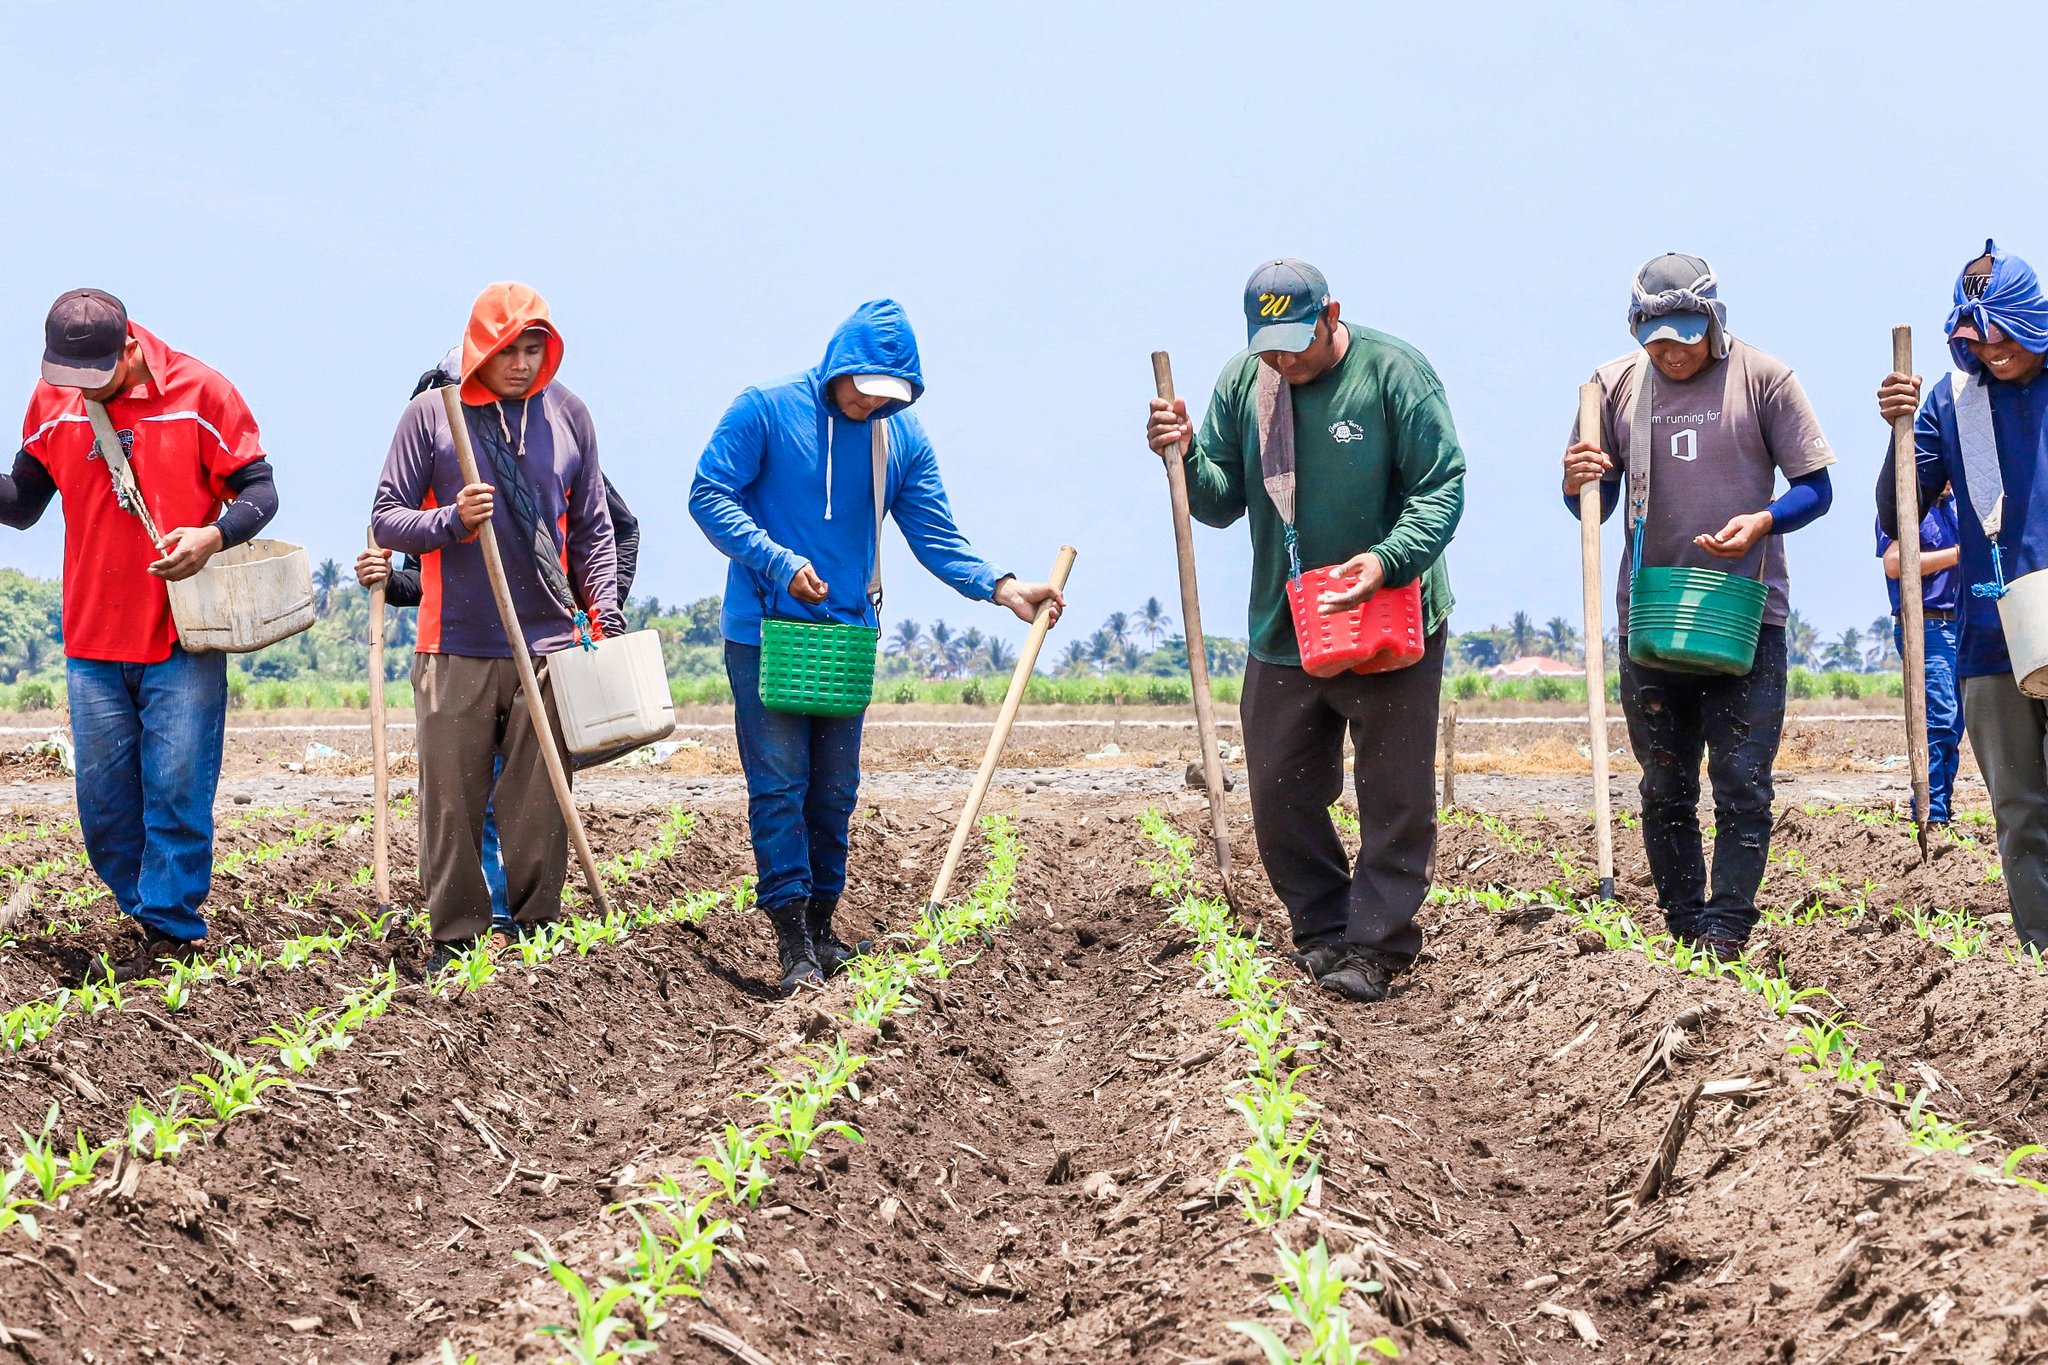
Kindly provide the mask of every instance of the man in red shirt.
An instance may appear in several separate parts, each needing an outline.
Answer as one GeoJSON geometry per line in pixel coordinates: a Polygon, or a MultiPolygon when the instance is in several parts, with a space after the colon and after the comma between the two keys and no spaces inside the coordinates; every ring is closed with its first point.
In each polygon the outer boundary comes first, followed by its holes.
{"type": "Polygon", "coordinates": [[[255,421],[236,389],[217,373],[131,322],[118,298],[84,288],[62,295],[48,312],[42,377],[31,398],[11,476],[0,478],[0,522],[24,530],[62,493],[65,525],[62,617],[81,829],[94,869],[143,931],[140,942],[114,965],[117,980],[148,975],[160,958],[191,958],[208,930],[201,910],[210,890],[214,799],[221,763],[226,695],[225,654],[188,654],[178,645],[165,584],[196,575],[214,553],[252,538],[276,514],[276,494],[255,421]],[[122,506],[90,424],[86,401],[104,404],[162,542],[153,544],[140,516],[122,506]]]}

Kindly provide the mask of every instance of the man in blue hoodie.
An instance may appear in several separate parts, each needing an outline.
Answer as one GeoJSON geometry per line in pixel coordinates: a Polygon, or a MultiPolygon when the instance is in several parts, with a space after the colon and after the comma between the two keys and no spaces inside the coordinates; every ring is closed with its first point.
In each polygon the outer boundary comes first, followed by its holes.
{"type": "Polygon", "coordinates": [[[1049,599],[1055,618],[1065,603],[1050,583],[1023,583],[978,556],[955,524],[930,441],[909,408],[924,391],[915,336],[899,303],[879,299],[860,306],[834,333],[820,365],[740,394],[722,418],[699,462],[690,497],[691,513],[712,543],[731,559],[722,621],[762,907],[776,929],[784,992],[837,970],[855,952],[833,932],[832,919],[845,885],[849,829],[858,789],[862,716],[828,718],[769,711],[760,697],[761,622],[767,617],[879,626],[879,552],[871,446],[872,423],[886,423],[887,461],[881,501],[923,567],[967,597],[997,603],[1028,623],[1049,599]]]}
{"type": "MultiPolygon", "coordinates": [[[[2048,569],[2048,488],[2038,476],[2048,458],[2048,296],[2030,265],[1987,240],[1983,253],[1963,267],[1945,329],[1954,369],[1934,380],[1922,400],[1920,376],[1888,373],[1879,390],[1879,412],[1886,422],[1912,415],[1920,506],[1932,506],[1946,483],[1954,487],[1960,514],[1961,630],[1957,668],[1965,728],[1990,795],[2014,929],[2022,945],[2048,954],[2048,704],[2022,690],[2009,654],[2000,601],[2012,580],[2048,569]]],[[[1876,487],[1880,529],[1896,538],[1898,526],[1892,455],[1888,452],[1876,487]]]]}

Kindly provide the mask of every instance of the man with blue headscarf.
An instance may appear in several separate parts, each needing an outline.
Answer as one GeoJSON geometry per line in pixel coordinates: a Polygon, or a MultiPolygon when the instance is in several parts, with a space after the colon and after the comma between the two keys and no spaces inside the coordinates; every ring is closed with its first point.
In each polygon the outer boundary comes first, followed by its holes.
{"type": "Polygon", "coordinates": [[[1617,598],[1622,634],[1620,697],[1633,751],[1641,767],[1642,835],[1658,899],[1673,936],[1728,961],[1741,955],[1760,916],[1754,900],[1764,874],[1773,819],[1771,771],[1782,729],[1787,683],[1788,575],[1782,539],[1826,513],[1832,497],[1827,467],[1835,461],[1801,385],[1786,363],[1731,336],[1712,268],[1700,257],[1670,253],[1647,262],[1636,274],[1627,322],[1640,349],[1595,370],[1602,395],[1601,430],[1575,433],[1564,458],[1564,494],[1575,516],[1581,486],[1599,479],[1603,520],[1619,505],[1623,477],[1632,476],[1632,555],[1623,555],[1617,598]],[[1767,591],[1753,664],[1742,676],[1685,673],[1633,661],[1626,650],[1632,567],[1709,569],[1761,580],[1767,591]],[[1711,887],[1698,817],[1702,755],[1707,761],[1716,814],[1711,887]],[[1790,486],[1774,496],[1780,473],[1790,486]]]}
{"type": "MultiPolygon", "coordinates": [[[[2048,704],[2023,692],[2008,652],[1999,603],[2008,582],[2048,568],[2048,485],[2036,480],[2048,457],[2048,381],[2041,378],[2048,355],[2048,300],[2031,266],[1987,240],[1984,252],[1963,268],[1945,329],[1955,369],[1930,385],[1923,403],[1921,377],[1891,372],[1879,388],[1879,409],[1886,422],[1912,415],[1919,496],[1925,507],[1951,482],[1958,495],[1963,596],[1958,663],[1965,727],[1991,797],[2014,928],[2024,946],[2048,952],[2048,704]]],[[[1881,527],[1896,537],[1898,518],[1890,453],[1876,487],[1881,527]]]]}

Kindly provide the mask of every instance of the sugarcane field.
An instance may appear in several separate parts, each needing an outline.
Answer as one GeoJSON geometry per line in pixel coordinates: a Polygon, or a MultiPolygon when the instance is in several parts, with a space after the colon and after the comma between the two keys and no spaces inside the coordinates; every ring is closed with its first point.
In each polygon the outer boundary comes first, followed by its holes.
{"type": "Polygon", "coordinates": [[[1998,59],[2048,43],[2048,13],[1891,4],[1495,7],[878,4],[179,6],[17,6],[0,37],[12,212],[0,224],[0,359],[26,395],[16,452],[0,464],[0,1365],[1067,1365],[2048,1363],[2048,288],[2048,204],[1998,59]]]}

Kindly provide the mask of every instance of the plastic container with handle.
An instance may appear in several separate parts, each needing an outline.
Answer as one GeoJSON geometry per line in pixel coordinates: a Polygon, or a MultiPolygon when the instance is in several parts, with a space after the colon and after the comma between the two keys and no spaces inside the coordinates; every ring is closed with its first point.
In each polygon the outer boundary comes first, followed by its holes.
{"type": "Polygon", "coordinates": [[[548,656],[546,663],[565,747],[575,756],[650,743],[666,738],[675,729],[675,716],[658,631],[644,630],[595,641],[594,647],[574,646],[548,656]]]}
{"type": "Polygon", "coordinates": [[[198,573],[167,585],[171,610],[181,645],[189,652],[250,652],[280,641],[309,628],[315,621],[314,596],[307,554],[301,547],[282,541],[258,538],[214,554],[198,573]]]}
{"type": "Polygon", "coordinates": [[[1324,615],[1317,605],[1323,592],[1345,590],[1353,580],[1337,576],[1333,566],[1302,571],[1287,582],[1287,594],[1304,670],[1316,677],[1332,677],[1345,672],[1366,674],[1398,670],[1421,660],[1425,649],[1420,580],[1381,590],[1366,601],[1344,611],[1324,615]]]}

